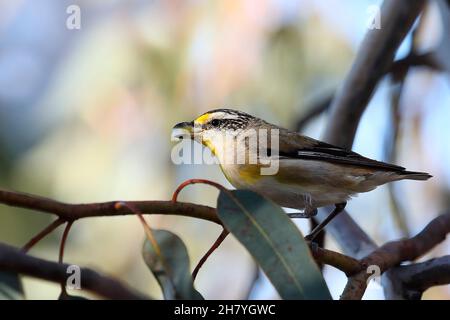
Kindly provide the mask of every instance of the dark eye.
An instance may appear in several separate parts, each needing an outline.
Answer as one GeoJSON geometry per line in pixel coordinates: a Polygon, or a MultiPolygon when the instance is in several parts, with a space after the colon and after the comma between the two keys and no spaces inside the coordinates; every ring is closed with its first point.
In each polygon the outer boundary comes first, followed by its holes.
{"type": "Polygon", "coordinates": [[[216,119],[214,119],[211,121],[211,125],[214,127],[218,127],[220,124],[220,120],[216,119]]]}

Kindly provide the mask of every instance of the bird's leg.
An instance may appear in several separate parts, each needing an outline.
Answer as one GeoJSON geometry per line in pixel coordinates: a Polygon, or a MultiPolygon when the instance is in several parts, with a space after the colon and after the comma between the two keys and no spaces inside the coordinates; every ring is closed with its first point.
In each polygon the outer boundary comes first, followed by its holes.
{"type": "Polygon", "coordinates": [[[318,212],[317,208],[314,207],[312,203],[312,198],[309,194],[305,194],[300,196],[304,199],[302,199],[302,206],[304,206],[304,210],[302,212],[298,212],[287,214],[291,218],[310,218],[316,216],[318,212]]]}
{"type": "Polygon", "coordinates": [[[335,207],[333,211],[319,224],[312,230],[310,234],[305,237],[305,240],[310,241],[314,240],[314,239],[330,221],[343,211],[346,205],[346,202],[341,203],[335,204],[335,207]]]}
{"type": "Polygon", "coordinates": [[[314,216],[317,215],[318,210],[316,209],[318,208],[309,207],[305,207],[303,214],[305,216],[309,218],[314,216]]]}
{"type": "Polygon", "coordinates": [[[304,211],[304,215],[308,217],[312,217],[316,215],[318,211],[317,208],[313,207],[312,198],[310,194],[305,194],[304,197],[304,202],[305,206],[304,211]]]}
{"type": "Polygon", "coordinates": [[[309,210],[305,210],[297,212],[290,213],[286,214],[291,218],[293,219],[296,218],[311,218],[316,215],[317,215],[317,211],[318,212],[316,208],[312,208],[309,210]]]}

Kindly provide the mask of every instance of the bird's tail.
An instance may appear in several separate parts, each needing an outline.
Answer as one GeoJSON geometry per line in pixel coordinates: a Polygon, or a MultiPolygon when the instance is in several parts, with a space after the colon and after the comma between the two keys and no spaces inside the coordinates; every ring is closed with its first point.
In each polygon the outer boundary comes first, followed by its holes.
{"type": "Polygon", "coordinates": [[[398,173],[401,178],[401,179],[418,180],[427,180],[433,176],[429,174],[424,172],[403,171],[398,172],[398,173]]]}

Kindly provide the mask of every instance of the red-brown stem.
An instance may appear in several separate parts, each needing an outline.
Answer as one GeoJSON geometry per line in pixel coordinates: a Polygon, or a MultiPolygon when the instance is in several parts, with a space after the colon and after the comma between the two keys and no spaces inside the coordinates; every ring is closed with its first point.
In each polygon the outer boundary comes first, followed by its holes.
{"type": "Polygon", "coordinates": [[[125,202],[117,202],[115,206],[116,209],[121,209],[119,208],[123,206],[127,208],[137,216],[141,223],[147,236],[147,237],[154,247],[158,255],[160,255],[159,248],[155,238],[154,237],[150,227],[143,216],[143,214],[133,205],[129,203],[125,202]]]}
{"type": "Polygon", "coordinates": [[[193,280],[195,280],[198,273],[200,269],[206,261],[211,254],[216,250],[225,239],[226,237],[229,233],[230,232],[225,229],[223,229],[221,233],[217,239],[211,247],[206,253],[200,260],[194,270],[192,274],[193,280]]]}
{"type": "MultiPolygon", "coordinates": [[[[226,188],[218,183],[209,180],[203,179],[189,179],[179,185],[173,194],[172,198],[172,202],[176,202],[179,194],[183,189],[189,185],[194,184],[205,184],[210,185],[218,189],[218,190],[228,192],[226,188]]],[[[210,255],[216,250],[225,239],[229,232],[224,228],[219,236],[212,246],[200,260],[193,271],[192,275],[194,282],[200,269],[207,260],[210,255]]]]}
{"type": "MultiPolygon", "coordinates": [[[[60,245],[59,256],[58,261],[61,265],[63,263],[64,253],[66,241],[70,230],[73,223],[73,221],[68,221],[63,233],[60,245]]],[[[65,282],[61,282],[61,295],[59,296],[66,296],[67,294],[66,287],[64,283],[65,282]]]]}
{"type": "Polygon", "coordinates": [[[35,245],[41,240],[58,227],[66,221],[62,220],[64,219],[58,218],[28,241],[22,248],[22,251],[26,253],[35,245]]]}
{"type": "Polygon", "coordinates": [[[213,186],[222,191],[226,191],[227,189],[223,186],[218,183],[209,180],[203,179],[189,179],[180,184],[177,188],[173,194],[172,199],[173,202],[176,202],[179,194],[186,186],[193,184],[207,184],[213,186]]]}
{"type": "MultiPolygon", "coordinates": [[[[166,273],[170,273],[170,268],[165,259],[161,251],[161,249],[154,235],[152,230],[149,225],[146,221],[142,213],[133,205],[126,202],[117,202],[115,206],[117,210],[122,206],[126,207],[135,214],[136,214],[142,224],[147,238],[150,242],[154,249],[157,255],[160,259],[166,273]]],[[[168,280],[174,291],[175,290],[175,286],[171,278],[168,276],[168,280]]]]}

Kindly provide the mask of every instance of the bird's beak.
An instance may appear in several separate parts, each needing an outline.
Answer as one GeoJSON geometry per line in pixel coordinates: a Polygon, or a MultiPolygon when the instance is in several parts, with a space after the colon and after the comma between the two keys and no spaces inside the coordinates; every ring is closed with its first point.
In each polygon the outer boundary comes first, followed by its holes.
{"type": "Polygon", "coordinates": [[[172,138],[177,140],[188,139],[193,139],[194,137],[194,125],[193,121],[189,122],[182,122],[175,125],[172,129],[172,138]]]}

